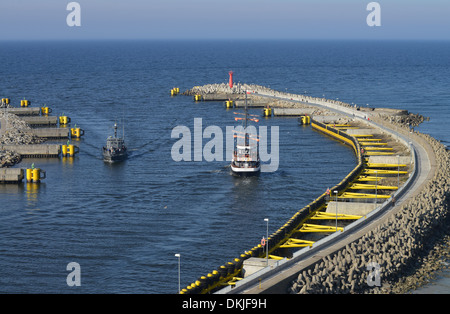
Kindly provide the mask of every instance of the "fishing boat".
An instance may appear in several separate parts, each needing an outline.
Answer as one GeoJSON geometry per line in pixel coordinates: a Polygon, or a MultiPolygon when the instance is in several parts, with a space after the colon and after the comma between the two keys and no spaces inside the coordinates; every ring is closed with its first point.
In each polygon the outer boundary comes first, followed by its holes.
{"type": "MultiPolygon", "coordinates": [[[[247,96],[248,92],[246,92],[245,99],[245,110],[244,117],[235,117],[236,121],[242,120],[244,125],[244,133],[238,132],[234,136],[236,139],[235,143],[235,147],[231,163],[231,169],[234,174],[241,175],[256,175],[260,173],[261,169],[258,147],[259,139],[253,135],[248,133],[247,126],[249,121],[259,122],[259,120],[255,118],[248,114],[247,103],[247,96]],[[239,142],[238,138],[244,139],[239,142]]],[[[234,114],[240,114],[239,112],[234,114]]]]}
{"type": "Polygon", "coordinates": [[[114,125],[114,137],[110,135],[107,139],[106,146],[103,147],[103,160],[110,163],[119,162],[125,160],[128,156],[127,148],[125,144],[124,138],[117,137],[117,122],[114,125]]]}

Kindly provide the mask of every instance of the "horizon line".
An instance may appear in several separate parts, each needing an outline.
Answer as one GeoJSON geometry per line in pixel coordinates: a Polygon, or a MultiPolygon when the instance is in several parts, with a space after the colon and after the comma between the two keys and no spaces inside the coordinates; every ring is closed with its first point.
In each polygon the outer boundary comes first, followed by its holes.
{"type": "Polygon", "coordinates": [[[368,41],[372,42],[389,41],[407,41],[411,42],[416,41],[439,42],[450,41],[450,38],[409,38],[45,38],[35,39],[31,38],[13,39],[0,39],[0,42],[16,42],[59,41],[74,41],[72,42],[81,41],[368,41]]]}

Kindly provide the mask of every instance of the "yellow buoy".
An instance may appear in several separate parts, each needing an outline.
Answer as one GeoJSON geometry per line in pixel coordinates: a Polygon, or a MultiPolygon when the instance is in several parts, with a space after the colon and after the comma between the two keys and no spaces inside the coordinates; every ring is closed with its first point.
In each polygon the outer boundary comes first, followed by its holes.
{"type": "Polygon", "coordinates": [[[234,102],[232,100],[228,100],[227,102],[226,100],[226,108],[233,108],[234,106],[234,102]]]}
{"type": "Polygon", "coordinates": [[[43,115],[47,115],[53,111],[48,107],[41,107],[41,114],[43,115]]]}
{"type": "Polygon", "coordinates": [[[65,125],[71,122],[71,119],[69,117],[65,116],[61,116],[60,115],[59,120],[60,125],[65,125]]]}
{"type": "Polygon", "coordinates": [[[21,100],[21,107],[28,107],[30,103],[28,100],[21,100]]]}
{"type": "Polygon", "coordinates": [[[75,154],[79,153],[79,147],[76,146],[72,144],[68,144],[70,145],[62,145],[62,156],[65,157],[74,157],[75,155],[75,154]]]}
{"type": "Polygon", "coordinates": [[[71,136],[77,138],[79,138],[84,135],[84,130],[79,128],[71,128],[71,136]]]}
{"type": "Polygon", "coordinates": [[[194,96],[194,100],[197,101],[201,101],[202,99],[202,95],[198,94],[194,96]]]}
{"type": "Polygon", "coordinates": [[[26,169],[26,178],[27,182],[33,182],[37,183],[46,178],[46,172],[41,170],[40,168],[34,168],[30,169],[26,169]]]}

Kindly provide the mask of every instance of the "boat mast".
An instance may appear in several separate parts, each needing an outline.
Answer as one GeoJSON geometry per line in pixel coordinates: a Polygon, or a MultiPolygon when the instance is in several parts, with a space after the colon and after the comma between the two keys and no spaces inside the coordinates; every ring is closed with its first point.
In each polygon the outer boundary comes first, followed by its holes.
{"type": "Polygon", "coordinates": [[[248,118],[247,103],[247,91],[245,91],[245,146],[248,146],[249,144],[249,136],[247,132],[247,122],[248,118]]]}
{"type": "Polygon", "coordinates": [[[247,110],[247,92],[246,90],[245,97],[245,128],[247,128],[247,119],[248,115],[247,110]]]}

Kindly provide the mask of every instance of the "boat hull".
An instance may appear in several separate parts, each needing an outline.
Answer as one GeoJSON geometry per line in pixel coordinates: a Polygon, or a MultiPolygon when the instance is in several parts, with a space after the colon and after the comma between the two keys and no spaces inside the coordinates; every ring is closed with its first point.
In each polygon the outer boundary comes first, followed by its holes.
{"type": "Polygon", "coordinates": [[[232,172],[237,175],[244,176],[260,175],[260,166],[256,167],[237,167],[232,164],[231,167],[232,172]]]}
{"type": "Polygon", "coordinates": [[[112,163],[119,162],[123,161],[127,159],[128,155],[125,151],[125,153],[122,153],[112,154],[108,152],[103,152],[103,160],[106,162],[112,163]]]}

